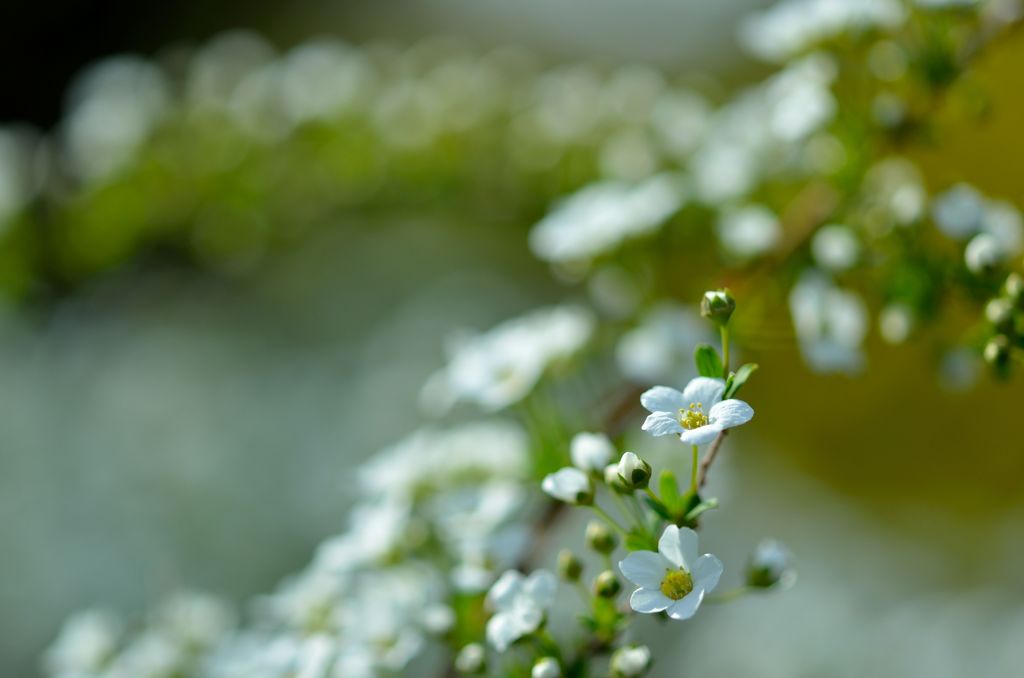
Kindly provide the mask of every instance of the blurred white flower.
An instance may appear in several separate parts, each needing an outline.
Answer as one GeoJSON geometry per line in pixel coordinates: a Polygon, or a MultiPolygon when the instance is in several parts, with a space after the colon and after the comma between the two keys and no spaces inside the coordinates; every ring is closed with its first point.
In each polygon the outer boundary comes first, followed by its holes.
{"type": "Polygon", "coordinates": [[[502,575],[487,594],[487,604],[496,612],[488,621],[486,628],[487,641],[498,651],[503,652],[518,639],[537,630],[545,619],[546,612],[553,605],[557,588],[557,577],[546,570],[538,570],[526,577],[514,570],[509,570],[502,575]]]}
{"type": "Polygon", "coordinates": [[[123,631],[123,625],[120,619],[110,611],[93,609],[75,613],[65,621],[56,640],[45,652],[43,659],[43,666],[48,673],[60,676],[87,676],[94,673],[99,673],[106,662],[114,656],[123,631]]]}
{"type": "Polygon", "coordinates": [[[460,673],[467,674],[479,673],[483,669],[486,657],[486,651],[483,645],[476,643],[470,643],[462,648],[457,655],[454,663],[456,668],[460,673]]]}
{"type": "Polygon", "coordinates": [[[863,365],[862,343],[867,331],[867,311],[862,300],[856,294],[838,288],[820,273],[813,272],[803,275],[790,292],[789,303],[797,338],[803,357],[812,369],[823,373],[836,372],[853,373],[860,370],[863,365]]]}
{"type": "Polygon", "coordinates": [[[615,249],[626,240],[654,232],[671,216],[684,206],[688,193],[685,182],[679,176],[662,173],[638,183],[614,181],[605,181],[591,184],[556,204],[552,212],[535,225],[530,234],[530,247],[536,256],[548,262],[571,262],[586,261],[615,249]]]}
{"type": "Polygon", "coordinates": [[[531,670],[531,678],[559,678],[562,674],[561,668],[557,660],[553,657],[542,657],[535,662],[531,670]]]}
{"type": "Polygon", "coordinates": [[[837,224],[829,224],[818,229],[811,241],[811,252],[816,263],[824,269],[836,272],[848,270],[857,262],[860,252],[860,244],[852,230],[845,226],[837,224]]]}
{"type": "Polygon", "coordinates": [[[904,303],[890,303],[882,309],[879,318],[879,331],[884,340],[892,344],[898,344],[904,342],[909,336],[914,327],[915,317],[913,309],[904,303]]]}
{"type": "Polygon", "coordinates": [[[784,545],[773,539],[763,539],[756,547],[750,562],[748,576],[748,584],[756,587],[767,588],[778,586],[784,588],[790,588],[796,581],[796,573],[792,561],[792,555],[784,545]]]}
{"type": "Polygon", "coordinates": [[[470,402],[489,412],[500,410],[521,400],[531,391],[550,365],[573,356],[588,342],[594,327],[594,318],[589,311],[574,305],[539,309],[520,317],[509,320],[482,334],[465,337],[453,347],[448,365],[430,377],[421,392],[421,404],[428,411],[439,414],[446,412],[457,402],[470,402]]]}
{"type": "Polygon", "coordinates": [[[782,229],[777,216],[769,208],[759,205],[746,205],[741,207],[727,208],[717,221],[717,235],[724,249],[731,254],[745,259],[762,255],[774,249],[781,239],[782,229]]]}
{"type": "Polygon", "coordinates": [[[745,402],[735,399],[722,400],[725,384],[724,380],[705,377],[696,377],[689,382],[682,393],[669,387],[656,386],[643,393],[641,397],[642,404],[650,413],[641,428],[654,436],[678,434],[682,442],[693,445],[701,445],[709,443],[725,430],[738,426],[750,421],[754,414],[753,409],[745,402]]]}
{"type": "Polygon", "coordinates": [[[579,469],[589,472],[602,472],[615,454],[615,448],[606,435],[599,433],[580,432],[575,435],[570,444],[570,456],[573,463],[579,469]]]}
{"type": "Polygon", "coordinates": [[[634,611],[647,614],[665,611],[670,618],[678,620],[688,619],[695,614],[704,598],[705,594],[715,589],[723,570],[722,562],[710,554],[698,555],[698,536],[692,529],[668,525],[659,540],[658,552],[644,551],[633,551],[618,565],[625,577],[637,586],[630,598],[630,605],[634,611]]]}
{"type": "Polygon", "coordinates": [[[996,237],[988,233],[979,233],[970,240],[965,248],[964,255],[965,264],[970,271],[976,274],[981,274],[993,270],[1008,258],[1008,253],[996,237]]]}
{"type": "Polygon", "coordinates": [[[610,668],[613,678],[637,678],[645,673],[651,665],[651,652],[648,646],[641,645],[623,646],[615,651],[611,659],[610,668]]]}
{"type": "Polygon", "coordinates": [[[948,236],[961,241],[969,237],[980,229],[984,218],[985,206],[984,197],[975,189],[966,183],[959,183],[936,197],[932,205],[932,216],[940,230],[948,236]]]}

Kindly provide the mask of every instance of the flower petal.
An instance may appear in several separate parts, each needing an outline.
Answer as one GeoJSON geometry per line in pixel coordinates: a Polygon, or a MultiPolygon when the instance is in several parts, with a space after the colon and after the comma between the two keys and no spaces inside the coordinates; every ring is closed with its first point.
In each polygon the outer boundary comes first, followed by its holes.
{"type": "Polygon", "coordinates": [[[657,412],[649,415],[642,426],[642,430],[649,432],[654,436],[660,436],[672,434],[679,434],[684,431],[676,416],[667,412],[657,412]]]}
{"type": "Polygon", "coordinates": [[[717,586],[721,575],[724,569],[722,562],[715,556],[711,554],[704,554],[697,559],[693,567],[692,576],[695,588],[700,588],[708,592],[714,590],[717,586]]]}
{"type": "Polygon", "coordinates": [[[660,554],[649,551],[635,551],[628,554],[619,564],[619,569],[627,579],[638,586],[650,589],[659,589],[667,569],[672,566],[660,554]]]}
{"type": "Polygon", "coordinates": [[[630,598],[630,604],[633,610],[642,613],[655,613],[664,610],[674,602],[657,589],[653,589],[639,588],[634,591],[630,598]]]}
{"type": "Polygon", "coordinates": [[[675,602],[667,608],[667,613],[670,618],[678,620],[685,620],[690,618],[695,614],[701,603],[705,593],[704,589],[696,588],[681,599],[675,602]]]}
{"type": "Polygon", "coordinates": [[[729,399],[718,403],[711,408],[709,412],[709,419],[722,429],[726,429],[744,424],[751,420],[754,415],[754,411],[746,402],[735,399],[729,399]]]}
{"type": "Polygon", "coordinates": [[[691,403],[701,403],[705,412],[721,400],[725,387],[725,382],[720,379],[705,377],[696,377],[689,382],[682,393],[684,404],[679,407],[685,408],[691,403]]]}
{"type": "Polygon", "coordinates": [[[702,445],[707,444],[714,440],[721,432],[722,428],[717,422],[689,430],[683,430],[680,434],[680,440],[685,443],[691,445],[702,445]]]}
{"type": "Polygon", "coordinates": [[[668,412],[673,413],[678,412],[679,409],[684,408],[689,401],[686,401],[683,393],[669,387],[661,386],[656,386],[644,392],[641,396],[641,403],[645,409],[651,412],[668,412]]]}
{"type": "Polygon", "coordinates": [[[486,598],[489,605],[496,610],[501,610],[510,607],[511,603],[519,594],[521,590],[524,578],[522,574],[514,570],[506,570],[501,576],[492,586],[488,592],[486,598]]]}
{"type": "Polygon", "coordinates": [[[674,525],[668,525],[659,540],[659,553],[673,565],[690,571],[697,560],[698,542],[697,534],[692,529],[684,527],[680,528],[674,525]]]}
{"type": "Polygon", "coordinates": [[[515,621],[509,614],[496,614],[487,622],[486,631],[486,635],[488,642],[499,652],[505,652],[511,644],[521,636],[519,625],[515,621]]]}
{"type": "Polygon", "coordinates": [[[523,584],[523,594],[529,598],[538,608],[547,609],[553,603],[557,589],[558,583],[556,576],[552,573],[546,570],[537,570],[530,575],[523,584]]]}

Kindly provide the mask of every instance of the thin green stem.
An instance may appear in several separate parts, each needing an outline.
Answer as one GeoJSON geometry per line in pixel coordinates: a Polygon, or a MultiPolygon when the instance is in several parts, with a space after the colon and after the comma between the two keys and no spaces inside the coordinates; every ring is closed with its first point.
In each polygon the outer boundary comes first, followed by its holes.
{"type": "Polygon", "coordinates": [[[691,494],[697,494],[698,486],[699,449],[698,445],[692,445],[692,460],[691,477],[690,490],[691,494]]]}
{"type": "Polygon", "coordinates": [[[591,508],[600,516],[612,527],[625,537],[628,536],[628,532],[606,511],[597,504],[591,504],[591,508]]]}
{"type": "Polygon", "coordinates": [[[720,333],[722,346],[723,366],[723,378],[727,378],[729,374],[729,332],[728,325],[722,325],[720,328],[720,333]]]}
{"type": "Polygon", "coordinates": [[[654,501],[658,503],[662,503],[661,501],[649,486],[644,488],[648,496],[654,501]]]}

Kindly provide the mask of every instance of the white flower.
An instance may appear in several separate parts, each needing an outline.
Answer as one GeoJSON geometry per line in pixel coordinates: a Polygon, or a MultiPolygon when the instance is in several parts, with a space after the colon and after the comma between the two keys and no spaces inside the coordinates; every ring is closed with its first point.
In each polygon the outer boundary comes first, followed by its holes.
{"type": "Polygon", "coordinates": [[[647,646],[625,646],[618,649],[612,656],[610,668],[614,678],[637,678],[647,671],[651,663],[651,652],[647,646]]]}
{"type": "Polygon", "coordinates": [[[487,602],[496,612],[487,623],[486,634],[488,641],[497,651],[503,652],[516,640],[537,630],[543,622],[547,611],[553,604],[557,587],[557,579],[553,574],[545,570],[537,570],[527,577],[516,571],[510,570],[504,573],[492,587],[487,595],[487,602]]]}
{"type": "Polygon", "coordinates": [[[519,401],[530,392],[549,366],[578,352],[590,338],[594,325],[594,318],[588,310],[574,306],[562,306],[535,310],[523,316],[509,320],[482,334],[466,337],[453,348],[448,365],[433,375],[424,386],[420,398],[422,406],[432,413],[443,414],[458,401],[472,402],[486,411],[497,411],[519,401]]]}
{"type": "Polygon", "coordinates": [[[617,472],[622,481],[630,488],[642,488],[646,486],[651,476],[651,466],[637,455],[633,452],[626,452],[622,456],[617,466],[617,472]]]}
{"type": "Polygon", "coordinates": [[[857,261],[860,251],[860,246],[853,232],[847,227],[836,224],[831,224],[822,227],[816,232],[811,242],[811,252],[817,264],[823,268],[833,271],[843,271],[852,267],[857,261]]]}
{"type": "Polygon", "coordinates": [[[554,473],[547,475],[542,482],[543,491],[554,498],[569,504],[586,504],[593,500],[593,485],[589,477],[582,471],[573,467],[565,467],[554,473]]]}
{"type": "Polygon", "coordinates": [[[623,375],[635,383],[646,385],[663,381],[687,381],[696,375],[693,365],[693,346],[698,343],[711,341],[712,337],[707,324],[692,307],[665,303],[657,305],[644,315],[638,326],[625,333],[616,347],[616,362],[623,375]]]}
{"type": "Polygon", "coordinates": [[[624,240],[653,232],[685,204],[688,190],[679,177],[668,174],[660,174],[638,183],[606,181],[589,185],[557,205],[554,210],[538,223],[530,233],[530,247],[537,257],[550,262],[571,262],[586,261],[618,247],[624,240]]]}
{"type": "Polygon", "coordinates": [[[669,387],[657,386],[646,391],[641,397],[641,403],[650,413],[641,428],[655,436],[678,434],[685,444],[702,445],[710,442],[724,430],[747,423],[753,416],[755,411],[746,403],[736,399],[722,400],[725,384],[724,380],[705,377],[697,377],[690,381],[682,393],[669,387]]]}
{"type": "Polygon", "coordinates": [[[770,209],[760,205],[749,205],[726,210],[718,220],[716,231],[723,248],[733,255],[744,259],[759,256],[773,249],[781,239],[782,231],[778,218],[770,209]]]}
{"type": "Polygon", "coordinates": [[[867,311],[863,302],[856,294],[839,288],[821,274],[811,273],[803,276],[791,290],[789,298],[790,309],[801,352],[805,360],[814,370],[824,373],[835,372],[854,373],[861,369],[864,361],[861,346],[867,331],[867,311]]]}
{"type": "Polygon", "coordinates": [[[992,270],[1002,263],[1007,257],[1006,252],[996,237],[987,233],[978,233],[968,243],[964,252],[965,264],[972,273],[979,274],[992,270]]]}
{"type": "Polygon", "coordinates": [[[666,611],[669,617],[680,620],[688,619],[695,614],[705,595],[716,587],[723,570],[723,564],[714,556],[708,553],[698,557],[698,536],[692,529],[668,525],[660,538],[657,553],[649,551],[634,551],[618,564],[625,577],[639,587],[631,594],[630,603],[633,610],[642,613],[654,613],[666,611]]]}
{"type": "Polygon", "coordinates": [[[110,611],[94,609],[79,612],[71,616],[65,621],[57,639],[44,655],[44,666],[47,671],[56,675],[87,675],[100,670],[103,664],[112,657],[115,652],[123,630],[122,622],[110,611]]]}
{"type": "Polygon", "coordinates": [[[939,229],[949,237],[959,240],[965,239],[978,231],[981,227],[985,208],[983,196],[971,186],[965,183],[961,183],[952,187],[940,195],[934,200],[932,208],[932,216],[939,229]]]}
{"type": "Polygon", "coordinates": [[[480,643],[470,643],[461,649],[455,659],[455,668],[460,672],[466,674],[471,674],[480,672],[483,668],[486,656],[485,648],[480,643]]]}
{"type": "Polygon", "coordinates": [[[883,308],[879,317],[879,331],[884,340],[892,344],[899,344],[906,340],[913,329],[915,318],[913,309],[904,303],[894,302],[883,308]]]}
{"type": "Polygon", "coordinates": [[[542,657],[536,661],[531,671],[531,678],[559,678],[562,674],[561,668],[557,660],[552,657],[542,657]]]}
{"type": "Polygon", "coordinates": [[[602,471],[611,460],[615,452],[614,446],[605,434],[581,432],[576,434],[573,438],[570,445],[570,455],[573,463],[577,468],[589,472],[595,472],[602,471]]]}
{"type": "Polygon", "coordinates": [[[756,587],[769,588],[777,585],[787,589],[796,582],[796,573],[792,565],[792,555],[786,547],[774,539],[764,539],[757,546],[751,560],[748,575],[748,583],[756,587]]]}

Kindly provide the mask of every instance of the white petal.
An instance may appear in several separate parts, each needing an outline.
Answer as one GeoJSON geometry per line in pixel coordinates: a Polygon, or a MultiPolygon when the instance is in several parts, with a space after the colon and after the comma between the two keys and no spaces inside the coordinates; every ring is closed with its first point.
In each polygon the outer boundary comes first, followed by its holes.
{"type": "Polygon", "coordinates": [[[501,610],[509,607],[511,603],[519,594],[522,584],[524,578],[522,574],[514,570],[506,570],[501,576],[492,586],[487,595],[487,601],[492,608],[496,610],[501,610]]]}
{"type": "Polygon", "coordinates": [[[508,614],[499,614],[492,617],[488,622],[486,628],[486,634],[488,642],[499,652],[504,652],[509,646],[509,645],[520,637],[518,626],[508,614]]]}
{"type": "Polygon", "coordinates": [[[642,430],[649,432],[654,436],[660,436],[672,434],[679,434],[684,431],[676,416],[667,412],[657,412],[649,415],[642,426],[642,430]]]}
{"type": "Polygon", "coordinates": [[[714,590],[717,586],[724,567],[722,563],[718,558],[711,554],[705,554],[695,561],[692,572],[692,575],[695,588],[700,588],[708,592],[714,590]]]}
{"type": "Polygon", "coordinates": [[[554,599],[558,585],[556,576],[552,573],[546,570],[537,570],[530,575],[526,580],[523,586],[523,592],[537,607],[545,609],[551,606],[554,599]]]}
{"type": "Polygon", "coordinates": [[[703,445],[712,442],[718,435],[722,429],[717,422],[689,430],[683,430],[680,434],[680,440],[685,443],[691,445],[703,445]]]}
{"type": "Polygon", "coordinates": [[[641,403],[645,409],[651,412],[666,412],[675,413],[680,409],[685,407],[688,402],[683,394],[675,389],[663,386],[656,386],[644,392],[641,396],[641,403]]]}
{"type": "Polygon", "coordinates": [[[720,401],[725,388],[725,382],[720,379],[705,377],[696,377],[689,382],[682,394],[684,403],[680,407],[685,408],[691,403],[702,403],[704,412],[708,412],[709,408],[720,401]]]}
{"type": "Polygon", "coordinates": [[[642,613],[655,613],[664,610],[670,606],[673,601],[663,594],[660,590],[654,589],[639,588],[634,591],[630,599],[630,604],[633,610],[642,613]]]}
{"type": "Polygon", "coordinates": [[[605,434],[581,432],[576,434],[573,438],[570,445],[570,456],[574,465],[579,468],[586,471],[601,471],[611,460],[615,452],[614,446],[605,434]]]}
{"type": "Polygon", "coordinates": [[[697,534],[692,529],[684,527],[680,528],[674,525],[668,525],[659,540],[659,553],[666,559],[674,565],[690,571],[697,560],[698,542],[697,534]]]}
{"type": "Polygon", "coordinates": [[[744,424],[751,420],[754,415],[754,411],[748,404],[743,401],[735,399],[722,401],[713,406],[709,412],[709,419],[722,429],[726,429],[744,424]]]}
{"type": "Polygon", "coordinates": [[[668,617],[678,620],[685,620],[690,618],[695,614],[703,599],[705,592],[702,588],[696,588],[681,599],[673,603],[667,610],[668,617]]]}
{"type": "Polygon", "coordinates": [[[635,551],[628,554],[619,564],[619,569],[627,579],[638,586],[650,589],[659,589],[667,569],[672,566],[660,554],[649,551],[635,551]]]}

